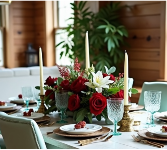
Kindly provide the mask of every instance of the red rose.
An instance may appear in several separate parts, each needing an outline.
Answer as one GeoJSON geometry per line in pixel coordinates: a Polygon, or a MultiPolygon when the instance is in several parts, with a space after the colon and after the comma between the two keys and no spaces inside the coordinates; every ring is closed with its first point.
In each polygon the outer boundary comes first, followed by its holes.
{"type": "Polygon", "coordinates": [[[90,108],[90,112],[95,115],[97,115],[101,114],[101,113],[107,105],[107,102],[106,97],[105,97],[100,93],[94,93],[90,99],[89,102],[90,108]]]}
{"type": "Polygon", "coordinates": [[[60,85],[64,90],[70,90],[70,88],[69,81],[67,80],[63,80],[60,85]]]}
{"type": "Polygon", "coordinates": [[[51,78],[51,76],[49,76],[45,81],[45,83],[44,84],[49,86],[53,86],[55,81],[57,81],[57,78],[51,78]]]}
{"type": "Polygon", "coordinates": [[[68,103],[68,107],[70,111],[73,111],[79,108],[80,106],[80,99],[78,95],[76,94],[74,94],[70,96],[69,99],[68,103]]]}
{"type": "Polygon", "coordinates": [[[81,76],[79,77],[74,81],[72,83],[70,87],[71,89],[74,93],[78,93],[87,89],[86,88],[85,82],[89,81],[88,80],[84,78],[82,78],[81,76]]]}
{"type": "Polygon", "coordinates": [[[107,76],[110,76],[109,80],[111,80],[115,81],[115,79],[114,75],[111,74],[109,75],[105,73],[103,73],[103,78],[107,76]]]}
{"type": "Polygon", "coordinates": [[[115,94],[110,97],[114,98],[123,98],[124,100],[124,90],[121,90],[115,94]]]}
{"type": "Polygon", "coordinates": [[[55,92],[52,90],[46,90],[45,95],[46,96],[50,95],[49,98],[53,100],[55,99],[55,92]]]}

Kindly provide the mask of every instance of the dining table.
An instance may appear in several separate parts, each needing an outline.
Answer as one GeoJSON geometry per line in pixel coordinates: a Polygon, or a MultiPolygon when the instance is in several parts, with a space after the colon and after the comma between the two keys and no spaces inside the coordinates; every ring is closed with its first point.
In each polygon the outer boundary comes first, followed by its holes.
{"type": "MultiPolygon", "coordinates": [[[[54,112],[49,115],[51,118],[51,122],[54,122],[54,124],[50,126],[44,126],[40,127],[44,140],[46,144],[47,148],[52,149],[57,149],[55,148],[62,149],[157,149],[158,147],[140,142],[136,142],[132,137],[132,135],[133,135],[137,136],[139,131],[144,130],[148,130],[146,129],[150,126],[146,124],[148,121],[150,116],[148,112],[146,111],[140,110],[142,111],[134,111],[129,114],[133,117],[134,121],[139,121],[141,125],[135,126],[133,126],[134,131],[128,132],[121,132],[122,134],[118,136],[112,136],[112,138],[105,142],[103,141],[94,142],[86,145],[82,146],[78,143],[78,140],[88,139],[88,137],[71,137],[59,135],[58,135],[52,131],[56,129],[57,129],[64,125],[70,124],[74,124],[76,123],[70,115],[67,119],[68,123],[64,124],[56,123],[56,121],[60,119],[59,113],[58,112],[54,112]],[[50,131],[50,134],[46,134],[49,133],[50,131]]],[[[102,121],[97,121],[95,117],[94,119],[93,117],[92,124],[97,124],[103,126],[101,127],[106,127],[111,129],[111,131],[113,130],[114,126],[115,125],[108,125],[106,124],[104,119],[100,120],[102,121]]],[[[155,119],[155,123],[157,127],[160,127],[164,125],[167,125],[167,123],[163,121],[156,118],[155,119]]],[[[164,145],[163,149],[167,149],[167,138],[166,136],[166,140],[162,141],[161,140],[155,141],[164,145]]]]}
{"type": "MultiPolygon", "coordinates": [[[[82,146],[81,145],[78,141],[81,140],[89,139],[98,136],[92,136],[86,135],[78,136],[77,134],[72,136],[65,132],[61,134],[54,131],[59,131],[60,127],[67,125],[76,124],[72,116],[72,114],[68,113],[67,118],[66,116],[67,123],[57,123],[58,120],[60,120],[60,113],[57,111],[52,112],[44,117],[47,119],[49,118],[49,123],[48,125],[44,123],[43,125],[42,125],[36,121],[38,124],[42,134],[45,142],[48,149],[157,149],[158,147],[141,142],[136,142],[132,137],[132,135],[138,136],[139,135],[141,136],[142,132],[149,129],[150,126],[146,123],[149,123],[151,114],[147,111],[140,109],[144,107],[138,106],[141,108],[136,108],[129,112],[129,114],[134,120],[134,121],[140,123],[138,124],[134,124],[133,128],[134,130],[130,132],[121,132],[122,134],[117,136],[113,136],[107,141],[101,140],[95,141],[86,145],[82,146]]],[[[100,126],[103,128],[110,129],[106,132],[108,133],[114,129],[114,125],[112,124],[106,124],[106,122],[104,118],[102,118],[100,122],[94,117],[91,124],[100,126]]],[[[159,117],[162,113],[158,112],[154,114],[154,120],[156,127],[160,128],[163,126],[167,126],[167,118],[163,118],[159,117]]],[[[165,138],[161,140],[161,137],[159,137],[155,140],[154,138],[150,141],[155,141],[162,144],[165,146],[161,149],[167,149],[167,132],[165,138]]],[[[22,108],[20,108],[22,106],[16,106],[20,109],[16,109],[16,111],[10,112],[9,115],[15,115],[19,113],[24,113],[23,112],[25,108],[24,104],[22,108]]],[[[36,106],[37,105],[29,105],[30,110],[31,108],[35,110],[36,106]]],[[[146,140],[150,140],[149,137],[146,137],[146,140]]],[[[167,112],[165,112],[166,116],[167,116],[167,112]]],[[[119,130],[119,126],[117,126],[118,128],[119,130]]]]}

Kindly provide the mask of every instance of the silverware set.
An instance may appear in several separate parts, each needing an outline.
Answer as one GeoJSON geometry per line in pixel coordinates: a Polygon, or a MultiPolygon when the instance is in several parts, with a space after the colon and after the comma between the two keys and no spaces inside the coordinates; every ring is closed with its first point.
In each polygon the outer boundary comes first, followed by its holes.
{"type": "Polygon", "coordinates": [[[84,140],[79,140],[78,143],[82,146],[92,143],[96,141],[97,142],[105,142],[109,140],[113,135],[112,135],[106,134],[108,135],[104,135],[97,137],[84,140]]]}
{"type": "Polygon", "coordinates": [[[141,143],[147,144],[158,147],[159,148],[163,148],[164,146],[164,144],[159,143],[146,140],[142,139],[138,136],[132,135],[132,136],[134,140],[134,141],[139,142],[143,142],[141,143]]]}

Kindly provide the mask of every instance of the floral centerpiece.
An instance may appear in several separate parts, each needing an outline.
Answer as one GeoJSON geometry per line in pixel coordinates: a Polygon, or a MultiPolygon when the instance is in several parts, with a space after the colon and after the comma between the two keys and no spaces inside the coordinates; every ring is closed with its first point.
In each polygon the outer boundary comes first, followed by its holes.
{"type": "MultiPolygon", "coordinates": [[[[93,66],[89,68],[86,70],[81,70],[80,65],[77,58],[76,57],[74,64],[74,66],[66,66],[64,67],[58,66],[61,77],[55,78],[50,76],[46,79],[44,89],[46,90],[45,95],[45,103],[48,107],[48,109],[46,113],[52,112],[52,111],[56,110],[55,101],[55,92],[61,92],[68,91],[69,96],[68,105],[68,110],[72,111],[73,113],[73,118],[78,122],[83,120],[86,118],[91,124],[92,120],[92,117],[96,117],[97,120],[100,121],[102,117],[107,118],[107,98],[114,97],[120,98],[124,98],[124,81],[123,74],[120,73],[117,78],[111,73],[114,73],[116,69],[115,67],[111,67],[109,70],[105,65],[105,72],[99,71],[97,71],[96,74],[93,66]]],[[[135,94],[138,92],[136,89],[132,88],[128,90],[130,93],[135,94]]]]}

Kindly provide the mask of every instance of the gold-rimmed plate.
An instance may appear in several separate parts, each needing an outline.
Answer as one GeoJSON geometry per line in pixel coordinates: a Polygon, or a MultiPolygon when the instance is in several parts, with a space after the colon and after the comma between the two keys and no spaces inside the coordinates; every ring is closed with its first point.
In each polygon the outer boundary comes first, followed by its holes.
{"type": "Polygon", "coordinates": [[[161,141],[167,141],[167,137],[160,137],[148,131],[147,129],[142,129],[144,130],[139,130],[138,133],[138,135],[144,138],[152,140],[161,141]]]}
{"type": "Polygon", "coordinates": [[[102,129],[89,134],[69,134],[61,130],[59,129],[61,128],[57,128],[53,130],[53,133],[57,135],[68,137],[93,137],[98,136],[109,133],[111,130],[110,128],[106,127],[102,127],[102,129]]]}

